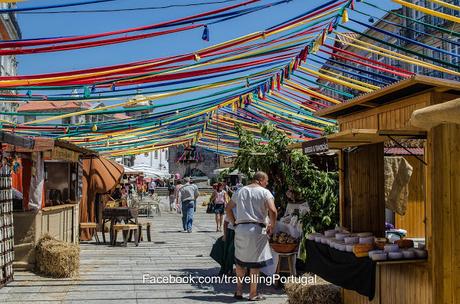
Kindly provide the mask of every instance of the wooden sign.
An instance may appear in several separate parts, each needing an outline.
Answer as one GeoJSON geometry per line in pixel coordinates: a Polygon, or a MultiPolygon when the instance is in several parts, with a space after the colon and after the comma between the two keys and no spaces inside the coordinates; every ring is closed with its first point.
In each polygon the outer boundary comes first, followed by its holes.
{"type": "Polygon", "coordinates": [[[57,160],[69,162],[78,162],[79,160],[79,153],[63,148],[59,147],[55,147],[50,151],[48,151],[44,152],[44,159],[47,160],[57,160]]]}
{"type": "Polygon", "coordinates": [[[320,138],[319,138],[308,141],[302,143],[302,150],[305,155],[314,154],[326,152],[329,150],[327,139],[326,137],[322,137],[320,138]]]}

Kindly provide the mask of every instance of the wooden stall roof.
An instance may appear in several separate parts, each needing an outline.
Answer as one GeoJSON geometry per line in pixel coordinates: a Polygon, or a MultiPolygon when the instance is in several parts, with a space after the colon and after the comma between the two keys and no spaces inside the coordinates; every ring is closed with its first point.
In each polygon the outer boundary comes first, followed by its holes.
{"type": "Polygon", "coordinates": [[[55,140],[55,146],[56,146],[70,150],[77,152],[81,154],[89,156],[92,155],[98,155],[98,152],[88,149],[81,147],[66,141],[59,140],[55,140]]]}
{"type": "Polygon", "coordinates": [[[124,174],[127,175],[142,175],[145,173],[141,171],[133,171],[127,172],[129,171],[124,171],[124,174]]]}
{"type": "Polygon", "coordinates": [[[73,151],[78,153],[84,156],[88,156],[90,157],[98,155],[98,152],[81,147],[66,141],[60,140],[56,140],[52,138],[40,137],[23,137],[27,140],[31,140],[33,144],[25,147],[21,146],[15,146],[9,143],[6,146],[6,151],[14,151],[24,153],[37,152],[41,152],[53,150],[54,147],[58,147],[73,151]]]}
{"type": "Polygon", "coordinates": [[[316,112],[316,116],[328,118],[337,119],[338,117],[380,106],[384,104],[388,104],[417,93],[434,89],[448,93],[460,94],[460,82],[419,75],[416,75],[410,78],[405,79],[375,91],[352,99],[344,103],[332,106],[316,112]]]}
{"type": "Polygon", "coordinates": [[[372,144],[385,141],[386,137],[380,135],[376,129],[351,129],[332,134],[326,136],[329,148],[330,149],[340,149],[348,147],[372,144]]]}
{"type": "Polygon", "coordinates": [[[32,139],[16,135],[12,133],[1,131],[0,132],[0,143],[4,143],[12,145],[27,148],[33,148],[34,144],[34,140],[32,139]]]}
{"type": "MultiPolygon", "coordinates": [[[[392,136],[400,138],[426,138],[426,131],[406,130],[388,130],[366,129],[349,129],[343,131],[325,136],[327,140],[328,149],[330,150],[372,144],[387,141],[389,137],[387,136],[392,136]]],[[[295,143],[288,146],[288,149],[302,149],[302,143],[295,143]]],[[[321,141],[324,137],[310,140],[313,145],[315,141],[321,141]]]]}

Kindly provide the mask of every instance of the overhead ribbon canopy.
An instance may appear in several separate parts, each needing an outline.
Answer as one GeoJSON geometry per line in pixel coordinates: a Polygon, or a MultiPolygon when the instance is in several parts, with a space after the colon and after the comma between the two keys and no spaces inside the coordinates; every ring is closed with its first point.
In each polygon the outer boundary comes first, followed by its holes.
{"type": "MultiPolygon", "coordinates": [[[[234,155],[238,149],[238,138],[234,126],[238,124],[259,135],[258,123],[270,121],[295,141],[306,141],[321,136],[325,127],[335,125],[333,121],[314,116],[315,112],[326,107],[343,102],[413,75],[403,64],[408,64],[458,77],[460,54],[452,51],[450,46],[460,47],[460,33],[449,29],[450,36],[431,37],[447,48],[427,44],[374,25],[375,16],[367,10],[380,11],[406,19],[411,18],[364,1],[344,0],[330,0],[272,27],[188,53],[110,66],[102,66],[89,69],[42,74],[0,77],[0,99],[4,102],[36,103],[51,102],[59,106],[69,102],[82,105],[78,110],[69,111],[64,108],[52,111],[0,112],[4,115],[31,117],[25,123],[15,124],[3,121],[2,129],[24,135],[60,138],[110,156],[133,155],[178,145],[195,145],[223,155],[234,155]],[[82,115],[88,117],[99,115],[111,115],[109,119],[95,123],[65,124],[54,121],[82,115]],[[387,60],[377,60],[362,55],[362,51],[387,60]],[[374,36],[362,32],[362,28],[380,33],[374,36]],[[415,44],[417,49],[404,48],[404,43],[415,44]],[[116,120],[115,113],[130,115],[116,120]],[[97,106],[86,106],[101,102],[105,104],[97,106]],[[369,19],[369,24],[363,21],[362,16],[369,19]],[[353,51],[344,48],[349,45],[353,51]]],[[[137,28],[83,36],[68,36],[0,42],[0,54],[31,54],[43,51],[57,51],[144,39],[199,27],[204,27],[203,39],[209,39],[209,27],[212,22],[221,22],[289,1],[276,1],[268,4],[251,6],[259,0],[252,0],[183,18],[137,28]],[[93,39],[141,31],[150,31],[171,26],[166,30],[100,40],[93,39]]],[[[452,22],[460,22],[457,17],[399,0],[392,1],[452,22]]],[[[380,21],[392,27],[421,32],[401,24],[382,19],[380,21]]],[[[440,0],[431,1],[455,10],[440,0]]],[[[438,26],[426,24],[427,29],[438,26]]]]}

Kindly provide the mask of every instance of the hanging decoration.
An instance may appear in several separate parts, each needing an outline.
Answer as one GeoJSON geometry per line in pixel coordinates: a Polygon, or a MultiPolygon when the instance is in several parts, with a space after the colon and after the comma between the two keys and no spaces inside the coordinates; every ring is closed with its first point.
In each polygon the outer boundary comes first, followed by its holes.
{"type": "MultiPolygon", "coordinates": [[[[401,64],[413,65],[459,77],[458,65],[445,57],[458,60],[460,55],[448,49],[432,46],[423,41],[403,36],[397,32],[364,22],[356,16],[374,17],[360,9],[366,6],[379,7],[366,1],[342,0],[331,0],[272,27],[188,53],[90,69],[42,74],[0,77],[0,101],[21,103],[30,107],[35,103],[53,102],[59,109],[22,112],[0,112],[1,115],[31,117],[24,123],[13,124],[2,120],[2,129],[24,135],[44,136],[66,140],[104,154],[114,156],[139,154],[174,146],[184,145],[225,155],[234,155],[238,149],[238,138],[234,125],[239,124],[259,136],[257,125],[268,120],[294,140],[300,142],[321,136],[324,128],[333,125],[333,121],[316,117],[315,112],[414,75],[401,64]],[[80,116],[90,117],[99,115],[110,117],[96,123],[84,122],[70,125],[53,121],[80,116]],[[77,110],[67,111],[63,103],[71,101],[82,106],[77,110]],[[393,42],[400,41],[417,46],[417,51],[393,42]],[[356,26],[367,29],[361,33],[356,26]],[[427,51],[440,56],[428,55],[427,51]],[[359,52],[375,55],[366,56],[359,52]]],[[[71,37],[62,37],[37,40],[0,41],[0,53],[45,50],[57,42],[56,49],[109,44],[117,41],[122,42],[203,27],[201,39],[210,41],[209,25],[266,8],[266,5],[250,6],[260,0],[251,0],[223,8],[157,24],[113,32],[71,37]],[[130,36],[103,38],[108,36],[155,30],[130,36]]],[[[401,0],[392,0],[403,6],[453,22],[458,22],[459,18],[401,0]]],[[[451,35],[437,39],[448,45],[459,45],[450,37],[460,37],[460,33],[449,31],[451,35]]],[[[408,26],[388,21],[381,21],[394,27],[408,30],[408,26]]],[[[438,0],[428,0],[438,5],[453,9],[438,0]]],[[[276,1],[269,5],[284,3],[289,1],[276,1]]]]}

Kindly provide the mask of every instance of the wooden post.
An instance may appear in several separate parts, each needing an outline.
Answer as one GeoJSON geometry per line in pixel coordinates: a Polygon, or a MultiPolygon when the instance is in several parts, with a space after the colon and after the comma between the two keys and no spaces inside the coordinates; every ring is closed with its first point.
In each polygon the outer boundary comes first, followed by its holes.
{"type": "Polygon", "coordinates": [[[347,177],[350,184],[348,198],[350,205],[345,207],[352,210],[346,212],[350,217],[352,232],[371,232],[378,236],[384,236],[385,226],[385,209],[384,186],[384,150],[383,143],[360,146],[357,151],[349,153],[349,161],[346,169],[348,172],[347,177]]]}
{"type": "Polygon", "coordinates": [[[345,171],[344,164],[344,154],[341,150],[338,154],[338,163],[339,185],[339,217],[340,215],[339,222],[340,226],[345,227],[346,227],[346,223],[344,218],[345,212],[345,202],[344,198],[345,190],[345,182],[344,169],[345,171]]]}
{"type": "Polygon", "coordinates": [[[431,227],[432,231],[432,268],[434,292],[434,298],[437,304],[460,304],[460,182],[460,125],[456,124],[444,124],[433,128],[430,133],[429,140],[431,144],[431,181],[432,223],[431,227]]]}

